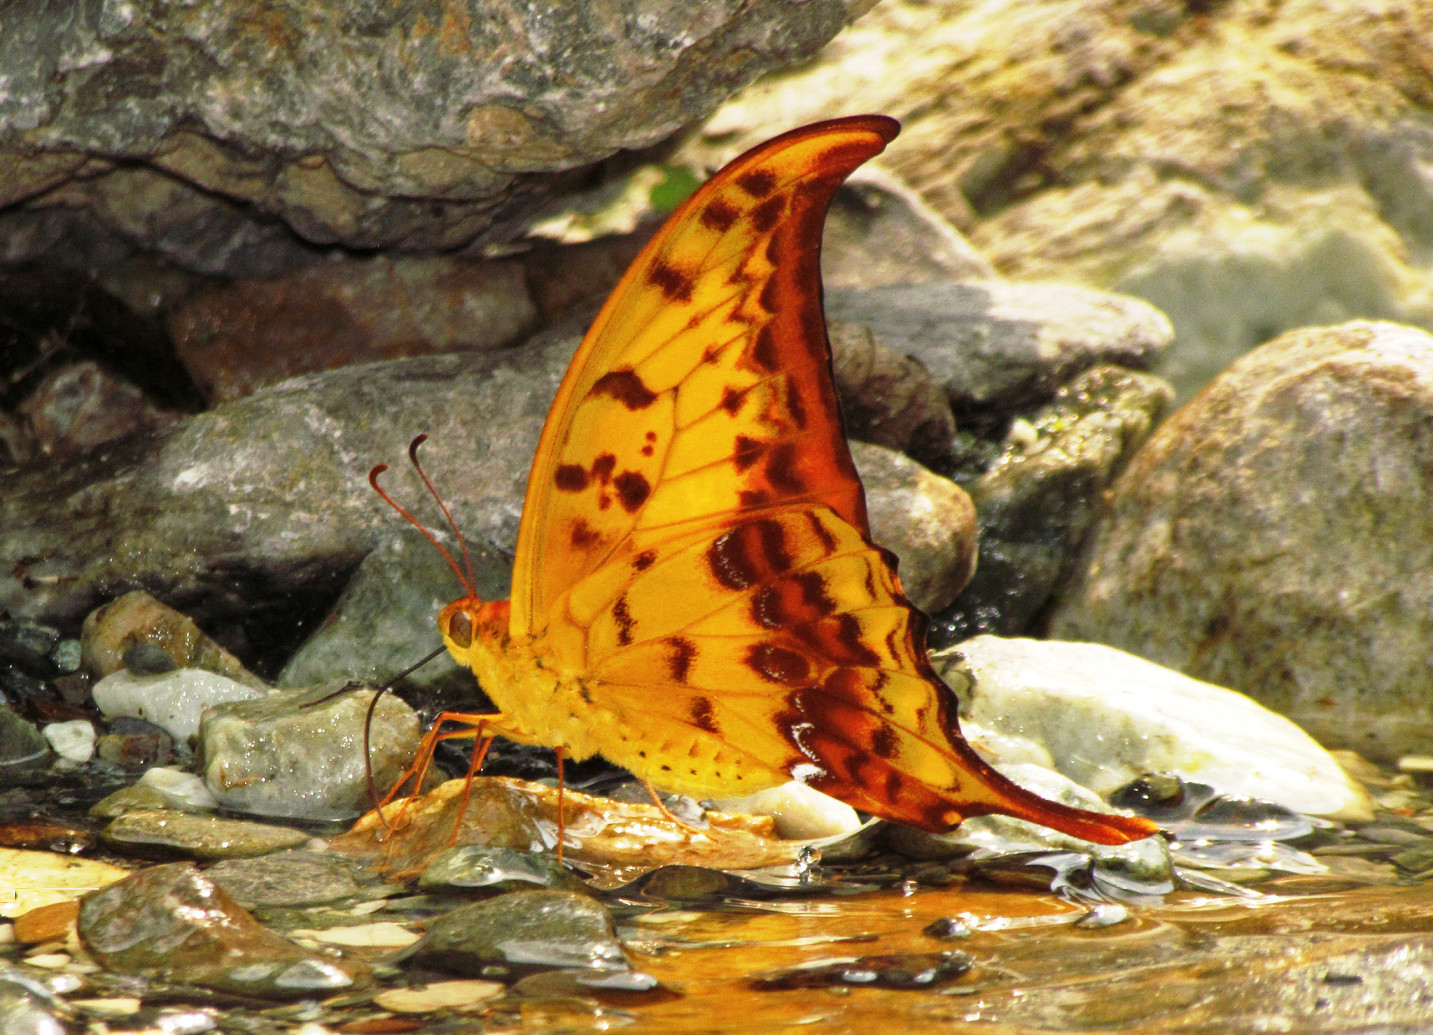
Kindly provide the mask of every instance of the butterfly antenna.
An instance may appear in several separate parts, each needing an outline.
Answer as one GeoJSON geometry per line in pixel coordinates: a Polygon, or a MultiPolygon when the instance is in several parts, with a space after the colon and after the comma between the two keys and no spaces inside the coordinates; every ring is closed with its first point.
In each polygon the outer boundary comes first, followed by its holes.
{"type": "MultiPolygon", "coordinates": [[[[379,807],[380,801],[378,796],[371,758],[371,726],[378,702],[383,695],[391,690],[401,681],[445,652],[446,646],[441,646],[419,661],[393,677],[378,688],[367,707],[364,724],[363,753],[368,791],[375,808],[379,807]]],[[[386,817],[379,808],[379,818],[383,826],[387,827],[386,817]]]]}
{"type": "MultiPolygon", "coordinates": [[[[378,483],[378,477],[389,469],[387,464],[378,464],[370,471],[369,480],[374,491],[406,520],[421,532],[426,539],[438,550],[451,567],[468,596],[477,597],[475,580],[471,574],[471,563],[468,558],[466,544],[462,545],[465,560],[469,561],[469,574],[465,575],[450,553],[437,539],[432,532],[428,529],[392,498],[378,483]]],[[[447,508],[443,507],[444,513],[447,514],[447,508]]],[[[421,441],[424,435],[414,442],[421,441]]],[[[424,474],[424,482],[428,479],[424,474]]],[[[459,542],[463,542],[460,535],[459,542]]]]}
{"type": "Polygon", "coordinates": [[[465,583],[470,596],[476,597],[476,580],[472,562],[466,542],[446,503],[420,464],[418,457],[418,449],[429,437],[425,434],[420,434],[413,439],[409,447],[410,461],[441,510],[460,547],[468,577],[465,583]]]}

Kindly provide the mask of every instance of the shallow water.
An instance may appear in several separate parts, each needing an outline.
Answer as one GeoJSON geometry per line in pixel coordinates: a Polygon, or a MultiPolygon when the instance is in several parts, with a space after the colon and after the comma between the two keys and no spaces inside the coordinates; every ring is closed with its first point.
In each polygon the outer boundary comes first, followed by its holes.
{"type": "Polygon", "coordinates": [[[1174,895],[1165,907],[1130,910],[1129,920],[1107,926],[1078,926],[1083,910],[1047,895],[966,887],[765,904],[745,912],[702,913],[658,912],[635,923],[633,962],[681,996],[641,1006],[635,997],[607,997],[607,1005],[622,1012],[627,1031],[945,1031],[998,1032],[1210,1032],[1429,1030],[1433,1025],[1433,894],[1429,886],[1369,887],[1313,896],[1240,899],[1174,895]],[[820,959],[936,951],[956,948],[974,957],[970,972],[933,992],[854,987],[757,991],[746,975],[820,959]],[[957,915],[972,929],[969,937],[943,943],[921,932],[929,923],[957,915]]]}

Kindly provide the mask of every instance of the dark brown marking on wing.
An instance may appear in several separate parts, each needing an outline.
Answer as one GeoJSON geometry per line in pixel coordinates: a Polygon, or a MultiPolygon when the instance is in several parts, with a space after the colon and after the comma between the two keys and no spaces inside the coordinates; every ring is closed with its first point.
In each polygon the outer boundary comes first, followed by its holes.
{"type": "Polygon", "coordinates": [[[750,354],[753,362],[764,371],[768,373],[775,373],[779,365],[779,352],[772,323],[768,321],[762,325],[756,334],[751,347],[750,354]]]}
{"type": "Polygon", "coordinates": [[[766,444],[760,441],[745,435],[738,435],[735,442],[735,449],[732,459],[738,471],[746,471],[758,461],[767,449],[766,444]]]}
{"type": "Polygon", "coordinates": [[[795,688],[809,685],[811,674],[811,665],[804,656],[795,651],[770,643],[758,643],[749,648],[745,661],[746,665],[761,678],[776,684],[795,688]]]}
{"type": "Polygon", "coordinates": [[[827,656],[842,664],[872,667],[879,665],[881,661],[880,655],[863,641],[863,631],[857,618],[849,613],[828,617],[815,628],[819,631],[821,644],[827,656]]]}
{"type": "Polygon", "coordinates": [[[777,180],[775,175],[771,170],[756,168],[740,175],[735,182],[741,189],[754,198],[763,198],[770,194],[777,186],[777,180]]]}
{"type": "Polygon", "coordinates": [[[707,563],[717,581],[727,589],[742,591],[755,584],[760,579],[760,572],[754,559],[742,541],[741,534],[744,530],[744,526],[725,533],[714,540],[707,552],[707,563]]]}
{"type": "Polygon", "coordinates": [[[770,503],[771,498],[769,493],[764,490],[743,490],[738,493],[739,508],[747,510],[759,509],[770,503]]]}
{"type": "Polygon", "coordinates": [[[606,395],[619,401],[631,411],[638,411],[651,405],[657,397],[632,369],[619,369],[607,372],[592,385],[589,395],[606,395]]]}
{"type": "Polygon", "coordinates": [[[616,456],[611,453],[603,453],[594,459],[591,470],[591,475],[595,480],[604,485],[608,483],[617,462],[616,456]]]}
{"type": "Polygon", "coordinates": [[[574,548],[584,551],[590,550],[601,542],[602,538],[601,534],[592,528],[584,519],[579,517],[572,522],[570,534],[570,542],[574,548]]]}
{"type": "Polygon", "coordinates": [[[648,274],[648,281],[660,289],[669,300],[680,302],[691,302],[693,290],[693,278],[668,263],[657,261],[648,274]]]}
{"type": "Polygon", "coordinates": [[[748,217],[756,232],[762,234],[768,233],[777,226],[786,210],[786,199],[780,195],[774,195],[751,210],[748,217]]]}
{"type": "Polygon", "coordinates": [[[613,480],[613,485],[617,492],[619,502],[628,513],[632,513],[640,507],[651,494],[651,486],[644,475],[636,471],[624,471],[613,480]]]}
{"type": "Polygon", "coordinates": [[[805,405],[802,397],[800,387],[794,378],[787,377],[786,382],[786,408],[794,425],[800,429],[805,429],[807,422],[807,417],[805,405]]]}
{"type": "Polygon", "coordinates": [[[561,464],[555,469],[554,482],[559,491],[572,492],[579,492],[586,488],[589,482],[587,471],[579,464],[561,464]]]}
{"type": "Polygon", "coordinates": [[[794,561],[787,547],[784,530],[779,522],[769,518],[753,522],[745,526],[744,530],[751,530],[759,539],[761,554],[769,571],[778,575],[791,570],[794,561]]]}
{"type": "Polygon", "coordinates": [[[885,783],[886,800],[890,802],[900,802],[904,798],[903,789],[906,781],[898,770],[892,768],[887,775],[885,783]]]}
{"type": "Polygon", "coordinates": [[[692,701],[689,712],[693,724],[705,731],[714,735],[719,734],[719,729],[715,721],[712,702],[708,697],[697,697],[692,701]]]}
{"type": "Polygon", "coordinates": [[[835,554],[837,546],[836,539],[814,511],[807,511],[805,515],[814,533],[821,543],[826,555],[835,554]]]}
{"type": "Polygon", "coordinates": [[[618,598],[613,607],[612,611],[614,619],[617,625],[617,636],[619,644],[625,646],[631,644],[633,639],[634,620],[631,615],[626,596],[624,594],[618,598]]]}
{"type": "Polygon", "coordinates": [[[724,390],[719,406],[729,414],[734,416],[740,411],[746,395],[745,391],[728,386],[724,390]]]}
{"type": "Polygon", "coordinates": [[[777,278],[773,276],[767,279],[756,299],[758,305],[765,313],[776,314],[781,306],[781,288],[777,278]]]}
{"type": "Polygon", "coordinates": [[[657,440],[657,436],[655,432],[649,431],[645,433],[645,443],[641,448],[642,455],[649,457],[654,456],[655,445],[657,440]]]}
{"type": "Polygon", "coordinates": [[[633,566],[636,571],[644,571],[651,567],[657,558],[656,552],[649,550],[641,553],[636,556],[633,561],[633,566]]]}
{"type": "Polygon", "coordinates": [[[767,451],[765,470],[767,479],[773,488],[779,492],[795,495],[803,494],[808,487],[796,468],[798,456],[796,443],[788,441],[779,443],[767,451]]]}
{"type": "Polygon", "coordinates": [[[668,670],[672,680],[678,683],[685,683],[689,675],[691,666],[697,655],[696,645],[690,640],[682,637],[673,637],[668,639],[669,651],[667,657],[668,670]]]}
{"type": "Polygon", "coordinates": [[[719,198],[709,203],[702,212],[699,219],[702,225],[719,232],[724,232],[730,229],[740,216],[739,209],[727,202],[719,198]]]}
{"type": "Polygon", "coordinates": [[[895,756],[898,747],[896,734],[894,728],[888,725],[877,726],[871,736],[871,751],[880,758],[889,759],[895,756]]]}

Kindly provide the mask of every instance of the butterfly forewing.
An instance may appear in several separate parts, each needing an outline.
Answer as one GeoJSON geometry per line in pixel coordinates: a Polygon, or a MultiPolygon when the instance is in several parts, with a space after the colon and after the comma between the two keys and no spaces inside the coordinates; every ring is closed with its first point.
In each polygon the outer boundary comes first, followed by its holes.
{"type": "Polygon", "coordinates": [[[866,528],[864,500],[843,438],[830,376],[821,303],[819,263],[821,229],[830,196],[851,170],[884,147],[897,131],[892,120],[866,115],[791,132],[729,164],[679,209],[629,269],[587,335],[560,390],[531,474],[514,570],[512,629],[518,636],[543,634],[559,597],[603,565],[631,556],[633,533],[711,522],[731,524],[744,512],[796,502],[825,505],[863,533],[866,528]]]}

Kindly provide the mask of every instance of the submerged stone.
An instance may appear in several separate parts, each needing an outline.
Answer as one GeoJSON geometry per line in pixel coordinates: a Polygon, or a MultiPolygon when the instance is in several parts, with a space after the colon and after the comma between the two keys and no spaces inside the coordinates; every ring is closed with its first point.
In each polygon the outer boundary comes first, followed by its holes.
{"type": "Polygon", "coordinates": [[[113,846],[141,852],[160,852],[171,855],[178,854],[209,860],[263,855],[280,849],[297,847],[308,841],[308,835],[299,830],[247,821],[196,815],[167,811],[128,811],[111,822],[102,833],[103,838],[113,846]]]}
{"type": "Polygon", "coordinates": [[[100,891],[83,897],[77,928],[84,947],[109,970],[239,994],[271,998],[294,998],[326,994],[346,989],[366,979],[366,969],[350,961],[340,962],[312,953],[265,929],[213,882],[189,863],[172,863],[140,871],[100,891]]]}
{"type": "Polygon", "coordinates": [[[907,953],[832,960],[816,960],[795,967],[754,976],[749,981],[754,988],[766,990],[832,987],[858,987],[915,990],[935,988],[959,978],[970,970],[974,959],[968,954],[957,950],[939,953],[907,953]]]}
{"type": "Polygon", "coordinates": [[[458,974],[482,977],[516,973],[537,968],[567,967],[609,969],[628,967],[625,955],[616,937],[613,921],[606,908],[587,895],[563,891],[518,891],[454,909],[435,920],[424,937],[403,955],[458,974]]]}
{"type": "Polygon", "coordinates": [[[542,887],[578,891],[586,891],[586,885],[549,855],[500,847],[470,844],[455,846],[441,853],[429,863],[419,878],[418,885],[425,890],[479,890],[497,892],[528,890],[542,887]]]}

